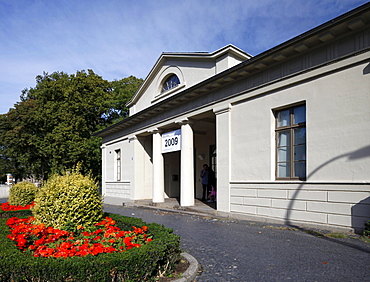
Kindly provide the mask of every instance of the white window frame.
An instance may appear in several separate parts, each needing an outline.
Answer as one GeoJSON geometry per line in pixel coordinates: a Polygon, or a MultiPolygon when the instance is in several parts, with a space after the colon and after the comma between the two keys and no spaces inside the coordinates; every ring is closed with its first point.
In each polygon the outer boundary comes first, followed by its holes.
{"type": "Polygon", "coordinates": [[[307,174],[307,149],[306,116],[306,107],[305,110],[305,117],[304,122],[294,123],[294,109],[304,106],[305,108],[306,106],[305,102],[301,104],[293,105],[289,106],[275,110],[275,149],[275,180],[306,180],[307,174]],[[278,114],[285,111],[289,111],[289,124],[283,125],[278,126],[278,114]],[[305,143],[300,144],[296,143],[294,135],[295,130],[299,130],[301,129],[305,129],[305,143]],[[279,145],[278,137],[281,132],[285,132],[289,133],[289,141],[288,145],[279,145]],[[289,165],[289,176],[283,177],[279,175],[279,164],[282,164],[285,163],[289,165]],[[295,176],[295,163],[304,163],[305,171],[303,176],[295,176]],[[289,156],[288,160],[283,161],[279,159],[279,149],[281,149],[286,147],[289,151],[289,156]],[[296,158],[297,151],[295,151],[296,148],[305,144],[305,152],[302,157],[296,158]]]}
{"type": "Polygon", "coordinates": [[[115,168],[116,176],[115,174],[116,181],[121,181],[121,156],[122,158],[121,153],[121,149],[117,149],[116,151],[115,149],[115,168]]]}

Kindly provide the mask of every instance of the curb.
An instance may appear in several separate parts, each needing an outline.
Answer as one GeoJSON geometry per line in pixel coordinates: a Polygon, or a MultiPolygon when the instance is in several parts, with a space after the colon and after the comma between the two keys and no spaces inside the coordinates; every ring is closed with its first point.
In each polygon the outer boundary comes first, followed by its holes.
{"type": "Polygon", "coordinates": [[[157,206],[150,206],[137,204],[133,204],[131,205],[126,205],[124,206],[130,207],[143,208],[148,209],[152,209],[170,212],[182,213],[186,214],[202,216],[206,216],[218,218],[223,218],[228,216],[221,216],[217,214],[213,213],[209,213],[202,211],[198,211],[195,209],[187,208],[187,207],[183,209],[181,208],[172,208],[157,206]]]}
{"type": "Polygon", "coordinates": [[[194,257],[187,253],[181,253],[181,256],[188,261],[190,265],[189,266],[187,270],[182,274],[182,278],[180,278],[172,281],[177,282],[189,282],[194,281],[194,280],[197,275],[199,269],[199,265],[197,260],[194,257]]]}

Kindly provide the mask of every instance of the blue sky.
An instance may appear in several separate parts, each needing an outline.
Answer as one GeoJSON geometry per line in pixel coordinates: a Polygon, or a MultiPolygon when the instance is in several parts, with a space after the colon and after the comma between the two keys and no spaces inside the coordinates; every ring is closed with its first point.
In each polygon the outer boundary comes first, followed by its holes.
{"type": "Polygon", "coordinates": [[[363,0],[178,0],[27,0],[0,0],[0,114],[6,113],[20,98],[21,91],[25,88],[35,87],[35,77],[46,72],[62,71],[71,74],[77,71],[90,69],[107,80],[119,79],[132,75],[144,79],[162,52],[186,52],[201,51],[212,52],[228,44],[232,44],[251,54],[256,55],[367,2],[363,0]]]}

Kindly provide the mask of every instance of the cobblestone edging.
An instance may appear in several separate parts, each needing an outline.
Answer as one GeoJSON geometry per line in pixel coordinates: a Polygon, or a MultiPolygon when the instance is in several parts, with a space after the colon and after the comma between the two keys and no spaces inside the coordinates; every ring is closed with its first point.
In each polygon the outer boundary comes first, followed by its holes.
{"type": "Polygon", "coordinates": [[[194,257],[187,253],[181,253],[181,256],[189,262],[189,266],[187,270],[182,274],[182,278],[180,278],[173,281],[175,282],[189,282],[194,281],[199,269],[199,265],[197,260],[194,257]]]}

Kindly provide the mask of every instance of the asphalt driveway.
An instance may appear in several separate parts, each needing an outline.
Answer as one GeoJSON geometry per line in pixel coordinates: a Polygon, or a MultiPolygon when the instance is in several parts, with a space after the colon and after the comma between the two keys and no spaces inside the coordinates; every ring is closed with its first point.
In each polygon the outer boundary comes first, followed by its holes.
{"type": "Polygon", "coordinates": [[[196,281],[300,281],[370,281],[370,244],[354,238],[339,239],[323,236],[319,237],[314,231],[308,233],[282,225],[272,225],[255,222],[231,219],[210,217],[202,215],[188,214],[179,212],[135,207],[126,207],[110,205],[105,205],[105,211],[133,217],[139,217],[148,223],[155,222],[174,229],[176,234],[180,235],[182,251],[186,252],[196,258],[201,265],[203,270],[202,274],[196,278],[196,281]]]}

